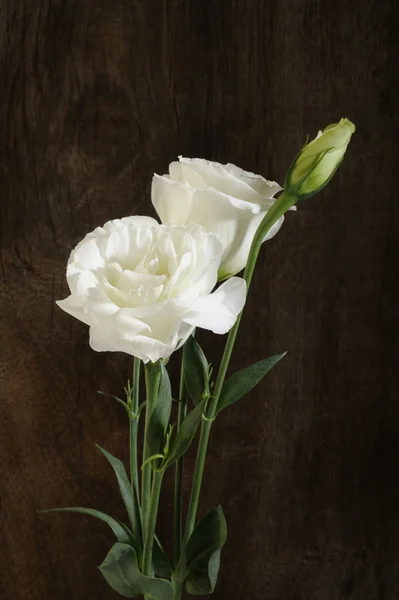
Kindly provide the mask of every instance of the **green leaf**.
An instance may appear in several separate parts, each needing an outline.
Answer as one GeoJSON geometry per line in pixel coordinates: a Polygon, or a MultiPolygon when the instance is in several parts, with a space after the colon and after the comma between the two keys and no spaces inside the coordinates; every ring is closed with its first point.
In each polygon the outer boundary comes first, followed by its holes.
{"type": "Polygon", "coordinates": [[[209,365],[204,353],[195,338],[190,336],[185,343],[183,351],[183,360],[184,378],[187,389],[195,405],[205,398],[209,398],[210,393],[209,386],[209,365]]]}
{"type": "Polygon", "coordinates": [[[147,437],[147,445],[146,456],[154,456],[163,452],[164,445],[171,412],[172,398],[171,386],[168,374],[166,369],[162,363],[160,363],[161,372],[161,376],[158,399],[152,410],[149,421],[147,437]]]}
{"type": "MultiPolygon", "coordinates": [[[[114,456],[98,445],[96,445],[111,465],[115,473],[117,480],[120,492],[128,514],[130,523],[132,528],[134,527],[133,500],[132,488],[125,469],[124,465],[121,460],[114,456]]],[[[134,531],[134,535],[138,537],[138,532],[134,531]]]]}
{"type": "Polygon", "coordinates": [[[191,444],[199,425],[207,400],[203,399],[192,411],[190,411],[183,421],[176,437],[171,444],[170,450],[166,458],[163,468],[165,469],[173,464],[177,460],[187,451],[191,444]]]}
{"type": "Polygon", "coordinates": [[[198,523],[188,541],[184,554],[185,568],[187,572],[187,576],[185,582],[185,587],[188,593],[196,595],[208,594],[213,592],[216,584],[220,563],[220,552],[227,539],[227,527],[222,508],[220,507],[211,511],[198,523]]]}
{"type": "Polygon", "coordinates": [[[144,595],[155,600],[173,600],[173,587],[169,581],[158,578],[147,577],[142,574],[139,569],[135,552],[129,545],[121,543],[116,543],[112,548],[99,568],[110,587],[123,596],[129,598],[135,598],[140,595],[144,595]]]}
{"type": "Polygon", "coordinates": [[[114,395],[109,394],[101,391],[97,391],[97,393],[106,397],[108,397],[115,400],[120,404],[121,404],[126,411],[130,419],[131,417],[132,419],[132,414],[130,409],[128,405],[125,401],[114,395]]]}
{"type": "Polygon", "coordinates": [[[38,511],[41,513],[68,512],[86,515],[94,517],[104,522],[111,528],[119,542],[126,543],[134,545],[134,537],[132,533],[126,525],[106,514],[100,511],[94,509],[82,507],[68,507],[66,508],[61,508],[38,511]]]}
{"type": "Polygon", "coordinates": [[[153,550],[153,561],[154,573],[159,577],[167,577],[171,576],[172,572],[172,566],[168,556],[157,536],[155,535],[153,550]]]}
{"type": "Polygon", "coordinates": [[[189,572],[185,582],[185,588],[188,593],[192,595],[205,595],[210,594],[214,591],[217,581],[220,565],[220,559],[221,549],[214,551],[210,556],[208,554],[204,553],[189,572]]]}
{"type": "Polygon", "coordinates": [[[226,407],[236,402],[251,391],[261,380],[286,354],[286,352],[267,358],[239,371],[230,377],[223,386],[217,408],[217,414],[226,407]]]}

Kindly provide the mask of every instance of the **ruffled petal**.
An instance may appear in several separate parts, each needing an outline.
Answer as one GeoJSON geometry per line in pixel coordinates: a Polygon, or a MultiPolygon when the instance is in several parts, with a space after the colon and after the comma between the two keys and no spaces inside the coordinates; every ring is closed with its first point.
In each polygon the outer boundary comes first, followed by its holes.
{"type": "Polygon", "coordinates": [[[218,334],[223,334],[228,332],[234,324],[245,303],[246,297],[246,283],[243,278],[233,277],[224,283],[214,293],[186,302],[182,301],[177,303],[184,312],[182,319],[184,322],[196,327],[200,327],[214,332],[218,334]]]}

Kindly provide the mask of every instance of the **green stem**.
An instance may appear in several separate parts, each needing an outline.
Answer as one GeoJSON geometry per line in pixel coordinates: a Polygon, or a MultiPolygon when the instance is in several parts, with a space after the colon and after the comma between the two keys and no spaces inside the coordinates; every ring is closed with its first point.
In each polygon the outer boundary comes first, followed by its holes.
{"type": "Polygon", "coordinates": [[[130,418],[130,433],[129,438],[130,460],[130,473],[133,501],[134,534],[137,539],[139,556],[142,553],[142,535],[139,490],[138,468],[137,449],[138,425],[139,392],[140,372],[140,359],[135,357],[133,367],[133,392],[131,409],[135,416],[130,418]]]}
{"type": "MultiPolygon", "coordinates": [[[[176,565],[178,562],[181,550],[182,534],[182,519],[183,495],[184,456],[182,456],[176,461],[175,468],[174,504],[174,560],[176,565]]],[[[178,432],[187,412],[187,402],[185,385],[184,380],[184,362],[185,346],[183,346],[181,365],[179,397],[177,424],[177,432],[178,432]]]]}
{"type": "Polygon", "coordinates": [[[145,536],[143,558],[143,574],[147,576],[152,576],[152,555],[155,532],[158,508],[160,494],[163,476],[163,471],[155,471],[153,479],[153,483],[151,492],[150,503],[145,523],[145,536]]]}
{"type": "Polygon", "coordinates": [[[144,463],[149,458],[148,447],[148,427],[151,413],[153,408],[157,401],[161,374],[158,363],[146,363],[145,368],[146,396],[145,425],[144,436],[143,457],[142,478],[142,508],[144,528],[143,535],[145,541],[146,537],[146,526],[150,504],[151,492],[152,466],[150,462],[144,463]]]}
{"type": "Polygon", "coordinates": [[[172,584],[174,589],[174,593],[173,600],[180,600],[182,595],[182,591],[183,585],[179,580],[173,577],[172,578],[172,584]]]}
{"type": "MultiPolygon", "coordinates": [[[[196,519],[206,457],[212,422],[216,415],[217,407],[238,331],[242,315],[242,311],[229,333],[215,384],[214,393],[208,405],[207,412],[207,419],[202,419],[201,430],[191,493],[184,539],[184,544],[187,542],[194,528],[196,519]]],[[[284,213],[295,204],[296,197],[283,192],[264,217],[254,236],[243,277],[247,285],[247,295],[251,283],[257,258],[265,237],[271,228],[284,213]]]]}

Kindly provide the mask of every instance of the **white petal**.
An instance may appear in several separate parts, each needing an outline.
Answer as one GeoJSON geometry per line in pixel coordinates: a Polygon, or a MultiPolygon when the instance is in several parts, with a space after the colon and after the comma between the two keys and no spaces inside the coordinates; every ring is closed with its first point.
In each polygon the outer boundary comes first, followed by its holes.
{"type": "Polygon", "coordinates": [[[117,219],[106,222],[102,228],[97,228],[93,233],[94,235],[97,230],[102,230],[106,233],[109,234],[127,225],[135,227],[150,227],[157,226],[158,222],[154,219],[150,217],[138,215],[131,215],[133,216],[128,216],[121,219],[117,219]]]}
{"type": "Polygon", "coordinates": [[[179,306],[186,311],[182,319],[187,323],[196,327],[207,329],[219,334],[223,334],[230,330],[244,306],[246,297],[246,283],[242,278],[232,277],[218,288],[214,293],[193,300],[179,302],[179,306]]]}
{"type": "MultiPolygon", "coordinates": [[[[212,161],[208,161],[204,159],[192,159],[179,157],[182,167],[183,179],[188,182],[192,186],[198,189],[205,188],[197,180],[186,177],[185,172],[190,173],[187,169],[201,176],[207,188],[212,188],[234,198],[251,203],[259,207],[262,203],[262,196],[255,187],[251,185],[251,176],[260,177],[236,168],[238,172],[233,169],[234,165],[225,165],[212,161]],[[241,175],[245,173],[247,177],[241,175]]],[[[266,181],[262,178],[262,187],[266,181]]],[[[274,193],[279,190],[277,188],[274,193]]]]}
{"type": "Polygon", "coordinates": [[[264,198],[271,198],[278,192],[282,190],[282,187],[276,182],[267,180],[262,176],[242,169],[234,164],[228,163],[225,167],[228,172],[236,177],[241,179],[246,182],[249,186],[255,190],[264,198]]]}
{"type": "Polygon", "coordinates": [[[90,331],[90,346],[96,351],[118,351],[123,352],[141,359],[144,363],[153,362],[161,358],[165,358],[171,355],[175,349],[176,345],[168,346],[157,340],[143,335],[133,335],[125,334],[123,338],[119,338],[108,336],[100,329],[95,329],[91,326],[90,331]]]}
{"type": "MultiPolygon", "coordinates": [[[[124,268],[128,268],[133,269],[144,257],[154,237],[154,227],[147,224],[133,226],[127,223],[110,234],[107,242],[106,255],[108,261],[113,261],[117,262],[124,268]]],[[[157,228],[160,226],[155,222],[157,228]]]]}
{"type": "Polygon", "coordinates": [[[90,325],[92,321],[92,316],[89,314],[84,312],[83,305],[74,295],[71,295],[64,299],[65,300],[56,301],[56,303],[62,310],[86,324],[90,325]]]}
{"type": "Polygon", "coordinates": [[[182,168],[180,162],[176,161],[173,161],[169,166],[169,175],[164,176],[173,180],[181,182],[183,181],[182,174],[182,168]]]}
{"type": "MultiPolygon", "coordinates": [[[[180,162],[181,176],[182,181],[189,185],[191,187],[198,189],[202,189],[207,188],[207,184],[204,179],[201,173],[190,167],[192,166],[185,162],[180,162]]],[[[174,179],[172,176],[172,171],[171,174],[171,178],[174,179]]]]}
{"type": "Polygon", "coordinates": [[[153,314],[151,318],[139,319],[134,316],[134,309],[121,309],[112,318],[95,321],[90,330],[90,345],[97,351],[121,351],[140,358],[145,362],[152,361],[169,356],[175,349],[179,340],[178,333],[179,321],[175,321],[176,312],[173,306],[168,307],[164,303],[163,310],[153,314]]]}
{"type": "Polygon", "coordinates": [[[68,262],[67,271],[73,271],[77,269],[80,270],[96,270],[104,267],[105,263],[106,236],[101,236],[99,237],[92,237],[85,242],[78,245],[76,249],[72,252],[68,262]]]}
{"type": "MultiPolygon", "coordinates": [[[[258,215],[253,216],[248,222],[241,221],[239,230],[236,235],[235,243],[232,249],[221,264],[218,275],[219,282],[240,272],[246,265],[252,242],[256,232],[266,213],[263,212],[258,215]]],[[[266,236],[264,241],[271,239],[278,232],[282,225],[284,220],[284,215],[278,219],[266,236]]]]}
{"type": "Polygon", "coordinates": [[[163,223],[167,223],[175,225],[184,225],[190,222],[191,218],[192,204],[192,189],[184,183],[174,181],[164,176],[154,175],[152,182],[151,197],[153,205],[158,215],[163,223]]]}
{"type": "Polygon", "coordinates": [[[282,226],[282,225],[284,221],[284,216],[281,216],[271,228],[265,237],[264,241],[268,241],[269,240],[276,235],[282,226]]]}
{"type": "Polygon", "coordinates": [[[86,296],[79,296],[72,294],[64,300],[56,301],[56,304],[63,310],[86,324],[91,325],[95,320],[113,315],[118,311],[118,307],[108,299],[101,289],[92,288],[88,291],[86,296]]]}

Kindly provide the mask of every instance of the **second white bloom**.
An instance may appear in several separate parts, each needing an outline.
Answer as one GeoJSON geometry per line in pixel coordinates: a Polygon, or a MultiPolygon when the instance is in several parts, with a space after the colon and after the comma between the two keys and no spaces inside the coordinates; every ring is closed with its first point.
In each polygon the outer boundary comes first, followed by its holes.
{"type": "MultiPolygon", "coordinates": [[[[246,265],[251,244],[256,231],[266,213],[276,200],[273,196],[282,189],[278,184],[253,173],[245,171],[232,164],[222,164],[201,159],[192,159],[180,157],[178,162],[172,162],[169,166],[169,174],[162,176],[155,175],[152,184],[152,202],[162,222],[177,225],[181,225],[193,222],[201,224],[207,231],[215,233],[224,247],[219,272],[219,281],[240,272],[246,265]]],[[[281,227],[284,217],[281,217],[272,228],[265,239],[270,239],[281,227]]]]}
{"type": "Polygon", "coordinates": [[[245,280],[234,277],[211,293],[216,284],[223,247],[214,235],[207,233],[203,227],[193,224],[183,227],[161,225],[149,217],[134,216],[109,222],[86,236],[71,253],[67,268],[67,279],[71,293],[69,297],[57,303],[63,310],[90,326],[90,345],[96,351],[122,351],[148,362],[167,357],[185,341],[196,326],[221,334],[226,333],[233,325],[245,302],[246,290],[245,280]]]}

